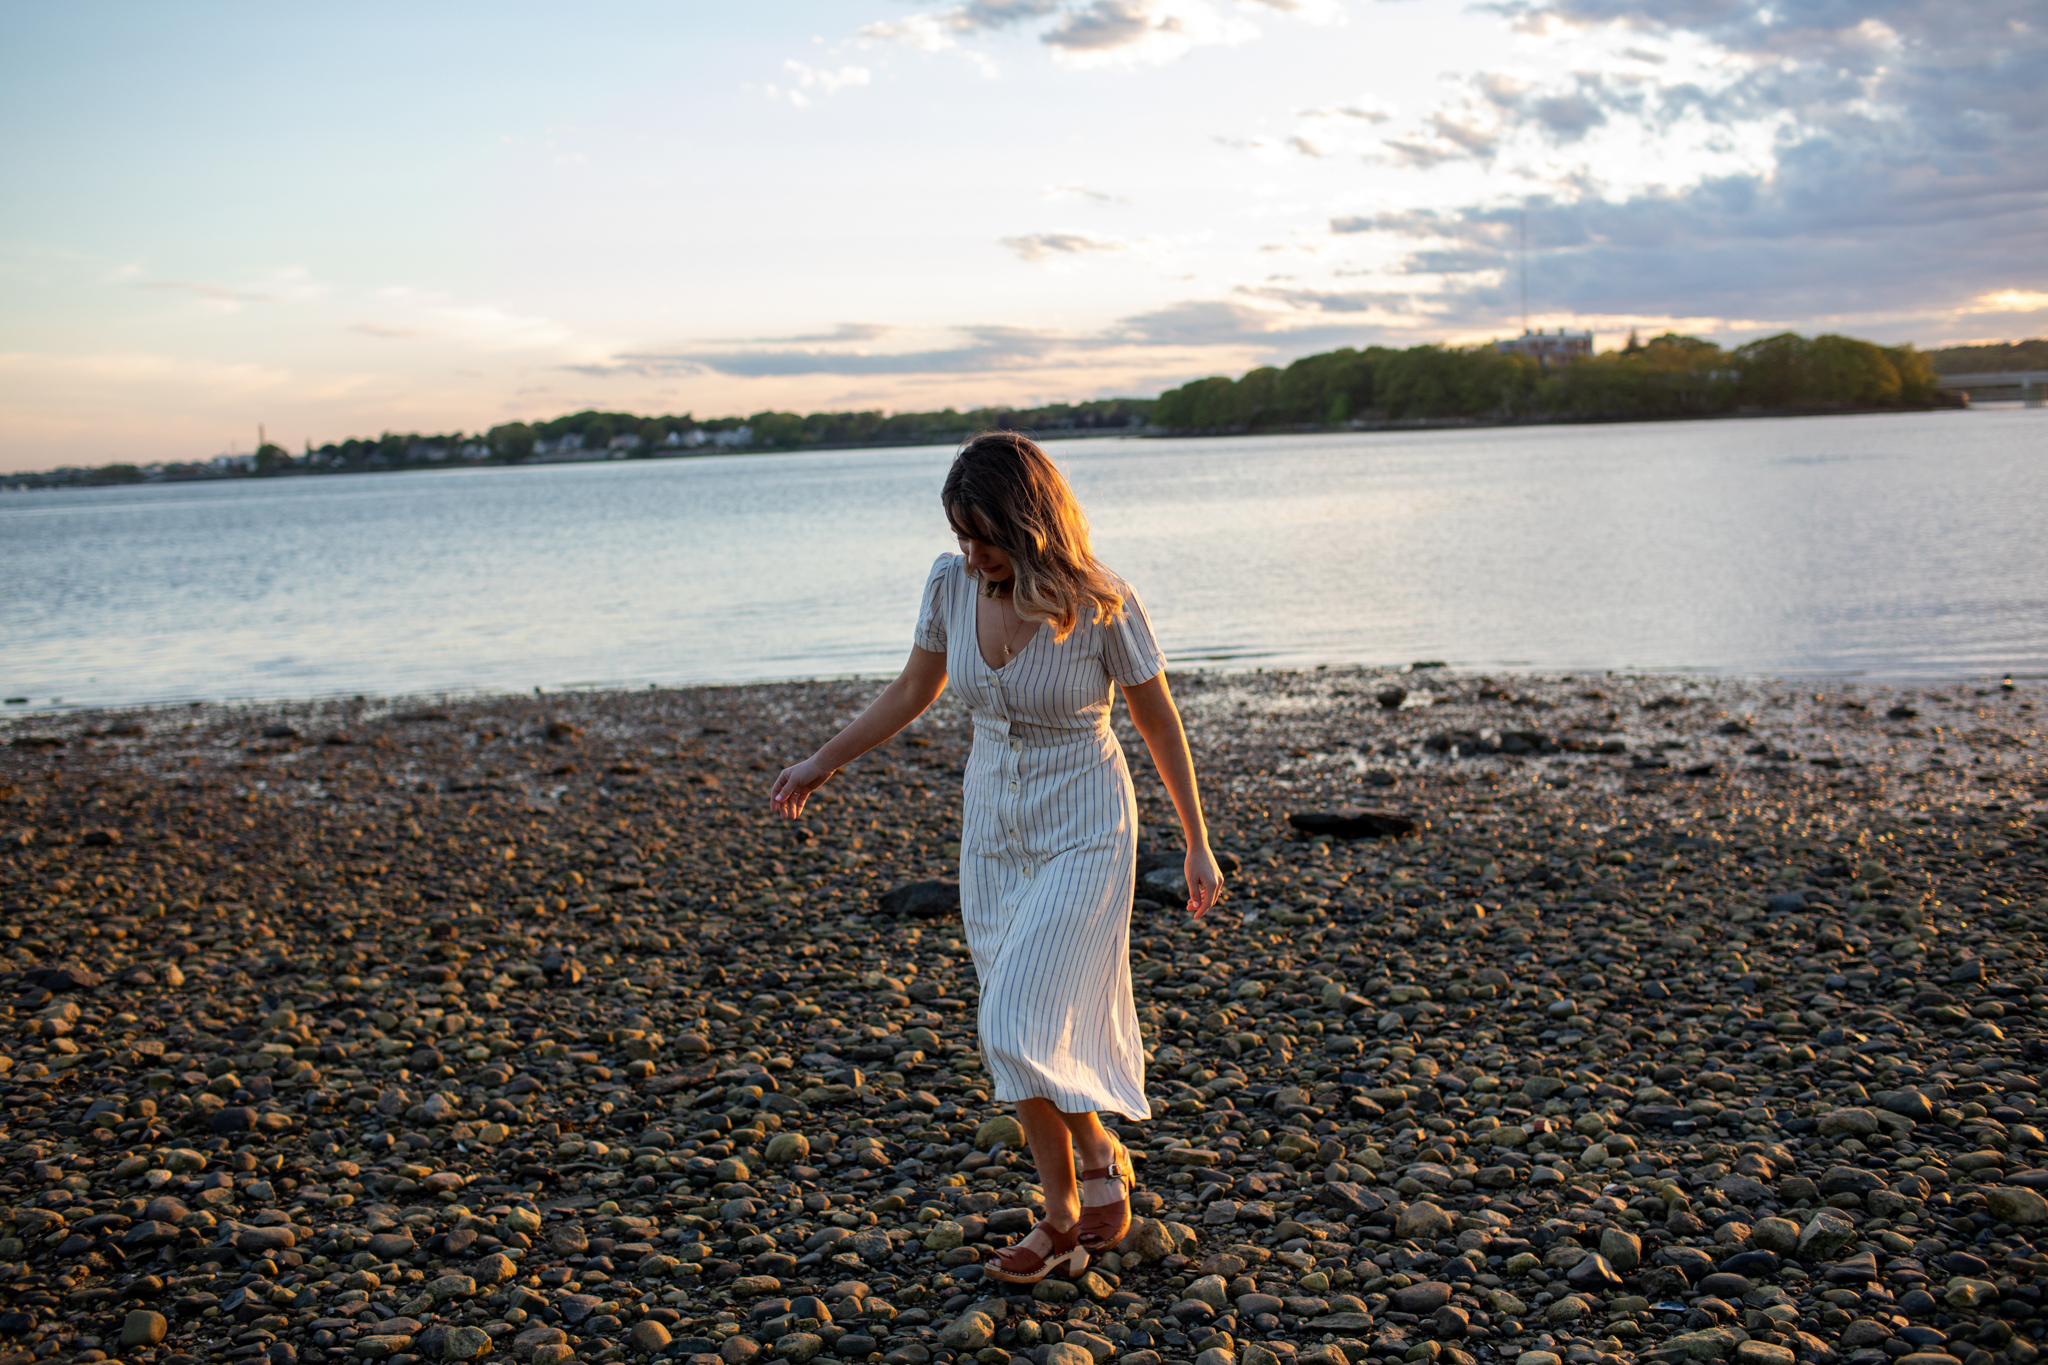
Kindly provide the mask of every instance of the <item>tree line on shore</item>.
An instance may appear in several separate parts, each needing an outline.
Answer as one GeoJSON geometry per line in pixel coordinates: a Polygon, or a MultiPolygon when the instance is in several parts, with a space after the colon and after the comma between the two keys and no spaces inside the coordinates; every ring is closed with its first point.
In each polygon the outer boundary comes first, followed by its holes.
{"type": "Polygon", "coordinates": [[[1152,402],[1147,399],[1106,399],[1030,407],[1003,406],[889,414],[880,410],[802,414],[770,410],[743,417],[699,419],[690,414],[655,416],[588,410],[535,423],[505,423],[477,433],[393,433],[308,446],[298,455],[267,441],[250,454],[221,456],[201,462],[68,468],[0,480],[33,486],[100,485],[239,477],[366,472],[545,462],[659,458],[698,454],[946,443],[985,429],[1026,430],[1046,437],[1144,431],[1152,402]]]}
{"type": "Polygon", "coordinates": [[[1213,376],[1167,391],[1152,405],[1152,426],[1163,431],[1192,432],[1340,426],[1357,421],[1439,419],[1638,419],[1724,415],[1741,412],[1937,406],[1945,404],[1933,356],[1907,345],[1887,347],[1847,336],[1779,334],[1730,350],[1700,338],[1668,333],[1644,343],[1632,336],[1626,348],[1552,364],[1492,346],[1343,349],[1302,358],[1283,368],[1262,366],[1234,379],[1213,376]]]}
{"type": "Polygon", "coordinates": [[[1098,434],[1163,434],[1323,428],[1419,420],[1602,420],[1716,416],[1748,411],[1824,411],[1943,406],[1957,401],[1941,391],[1939,374],[2048,368],[2048,340],[1979,344],[1926,352],[1835,335],[1778,334],[1729,350],[1699,338],[1669,333],[1610,352],[1549,364],[1493,345],[1341,348],[1242,375],[1199,379],[1151,399],[1117,398],[1031,407],[1003,406],[889,414],[880,410],[802,413],[769,410],[742,417],[647,416],[588,410],[536,423],[508,422],[477,433],[392,433],[307,447],[298,456],[275,444],[202,462],[103,466],[6,477],[5,482],[40,487],[351,472],[883,445],[942,444],[988,428],[1018,430],[1049,438],[1098,434]]]}

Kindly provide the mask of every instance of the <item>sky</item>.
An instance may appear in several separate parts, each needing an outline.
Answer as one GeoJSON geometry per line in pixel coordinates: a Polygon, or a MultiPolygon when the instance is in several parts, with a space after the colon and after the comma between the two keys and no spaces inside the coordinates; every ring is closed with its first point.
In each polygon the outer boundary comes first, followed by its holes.
{"type": "Polygon", "coordinates": [[[0,471],[196,458],[253,447],[259,429],[291,448],[380,431],[462,431],[593,408],[712,417],[775,409],[924,409],[1136,395],[1344,345],[1466,343],[1513,334],[1528,326],[1593,330],[1601,347],[1672,328],[1734,344],[1785,329],[1932,345],[2048,334],[2048,13],[2034,0],[1056,0],[783,0],[779,3],[142,4],[88,3],[0,8],[0,471]]]}

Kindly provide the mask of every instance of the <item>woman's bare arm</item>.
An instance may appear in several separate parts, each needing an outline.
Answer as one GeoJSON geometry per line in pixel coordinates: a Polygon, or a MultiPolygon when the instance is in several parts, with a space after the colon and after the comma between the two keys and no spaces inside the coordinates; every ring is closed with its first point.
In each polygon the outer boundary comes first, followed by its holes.
{"type": "Polygon", "coordinates": [[[800,815],[809,796],[842,767],[892,737],[923,712],[942,694],[946,683],[946,654],[914,646],[902,671],[862,713],[809,758],[782,771],[771,788],[771,806],[776,812],[792,819],[800,815]]]}
{"type": "Polygon", "coordinates": [[[1198,918],[1221,896],[1222,875],[1211,852],[1194,769],[1182,723],[1163,672],[1141,684],[1122,688],[1130,714],[1161,776],[1181,822],[1187,850],[1185,871],[1189,894],[1189,911],[1198,918]]]}

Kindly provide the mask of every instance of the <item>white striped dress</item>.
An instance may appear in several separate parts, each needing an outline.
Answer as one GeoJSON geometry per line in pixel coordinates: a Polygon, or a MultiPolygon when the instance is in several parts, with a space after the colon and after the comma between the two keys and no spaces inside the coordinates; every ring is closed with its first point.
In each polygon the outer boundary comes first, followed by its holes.
{"type": "Polygon", "coordinates": [[[982,656],[976,634],[977,585],[959,555],[941,555],[931,571],[915,636],[917,646],[948,655],[948,680],[969,707],[974,739],[964,778],[960,881],[964,928],[980,984],[979,1037],[999,1102],[1044,1097],[1066,1114],[1110,1110],[1134,1120],[1151,1116],[1144,1092],[1144,1061],[1129,970],[1129,919],[1136,863],[1137,803],[1121,745],[1110,729],[1112,683],[1133,686],[1159,674],[1166,665],[1137,596],[1124,583],[1125,608],[1111,624],[1081,623],[1063,642],[1042,625],[1002,669],[991,669],[982,656]]]}

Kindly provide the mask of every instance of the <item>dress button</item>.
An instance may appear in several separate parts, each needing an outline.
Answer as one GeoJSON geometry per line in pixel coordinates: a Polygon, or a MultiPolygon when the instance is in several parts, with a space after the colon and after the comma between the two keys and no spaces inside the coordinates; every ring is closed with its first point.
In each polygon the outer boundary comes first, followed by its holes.
{"type": "Polygon", "coordinates": [[[1021,742],[1016,740],[1011,740],[1011,747],[1013,751],[1021,751],[1021,742]]]}
{"type": "Polygon", "coordinates": [[[1015,793],[1018,789],[1018,782],[1012,781],[1008,786],[1008,790],[1015,793]]]}

